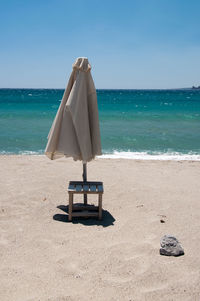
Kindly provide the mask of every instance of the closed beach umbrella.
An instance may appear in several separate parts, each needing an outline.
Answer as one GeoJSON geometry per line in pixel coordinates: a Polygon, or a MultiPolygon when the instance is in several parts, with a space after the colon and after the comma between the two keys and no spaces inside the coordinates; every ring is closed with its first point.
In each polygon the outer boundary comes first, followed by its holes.
{"type": "Polygon", "coordinates": [[[67,86],[64,93],[61,103],[49,133],[47,145],[44,153],[52,160],[65,156],[66,157],[71,157],[75,160],[82,160],[85,167],[87,162],[91,161],[97,155],[101,155],[101,146],[98,111],[96,91],[92,77],[90,72],[91,68],[87,58],[78,58],[73,65],[73,69],[67,86]]]}

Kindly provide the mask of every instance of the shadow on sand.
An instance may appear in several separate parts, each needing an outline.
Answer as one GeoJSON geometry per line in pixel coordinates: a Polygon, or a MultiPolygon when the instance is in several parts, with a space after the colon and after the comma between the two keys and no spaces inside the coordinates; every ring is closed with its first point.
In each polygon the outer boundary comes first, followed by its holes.
{"type": "MultiPolygon", "coordinates": [[[[115,219],[107,210],[102,210],[102,220],[98,220],[97,218],[91,218],[77,217],[73,217],[73,219],[71,223],[78,224],[78,223],[82,224],[86,226],[98,225],[99,226],[106,227],[114,225],[115,219]]],[[[55,214],[53,217],[54,220],[62,222],[68,222],[68,215],[64,214],[55,214]]],[[[68,213],[68,204],[67,206],[63,205],[60,205],[56,207],[66,213],[68,213]]],[[[94,205],[91,205],[91,209],[92,207],[94,205]]]]}

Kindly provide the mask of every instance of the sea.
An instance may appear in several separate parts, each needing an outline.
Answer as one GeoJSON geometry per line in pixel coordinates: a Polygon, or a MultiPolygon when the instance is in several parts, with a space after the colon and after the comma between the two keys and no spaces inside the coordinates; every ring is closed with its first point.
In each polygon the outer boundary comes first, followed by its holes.
{"type": "MultiPolygon", "coordinates": [[[[162,160],[200,160],[200,90],[191,89],[163,90],[110,90],[99,89],[97,92],[103,158],[118,158],[162,160]]],[[[63,96],[64,90],[60,89],[0,89],[0,154],[31,154],[33,155],[44,154],[45,147],[47,142],[47,136],[63,96]]]]}

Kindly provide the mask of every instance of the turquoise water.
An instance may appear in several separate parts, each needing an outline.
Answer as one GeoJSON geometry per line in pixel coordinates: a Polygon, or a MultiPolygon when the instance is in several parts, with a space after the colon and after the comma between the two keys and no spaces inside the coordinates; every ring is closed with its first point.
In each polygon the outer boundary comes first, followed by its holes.
{"type": "MultiPolygon", "coordinates": [[[[97,90],[101,134],[103,153],[108,154],[129,152],[130,153],[157,154],[167,154],[172,153],[200,155],[200,90],[97,90]]],[[[43,153],[46,145],[48,133],[55,115],[59,106],[64,90],[48,89],[0,89],[0,153],[11,153],[15,154],[24,153],[43,153]]]]}

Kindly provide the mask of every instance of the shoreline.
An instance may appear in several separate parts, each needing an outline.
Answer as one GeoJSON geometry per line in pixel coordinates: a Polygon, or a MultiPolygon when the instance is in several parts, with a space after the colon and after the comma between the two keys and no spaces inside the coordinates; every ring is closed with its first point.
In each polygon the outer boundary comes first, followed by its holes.
{"type": "MultiPolygon", "coordinates": [[[[154,161],[158,162],[162,161],[173,162],[185,161],[192,162],[199,162],[200,160],[200,153],[199,155],[189,154],[183,154],[181,155],[176,153],[170,154],[172,155],[165,153],[167,154],[149,155],[151,154],[142,153],[134,152],[136,153],[128,152],[116,152],[113,154],[103,154],[102,156],[98,156],[94,159],[97,160],[103,160],[107,159],[112,160],[121,160],[142,161],[154,161]]],[[[24,153],[20,154],[6,153],[0,153],[0,157],[19,157],[24,156],[45,157],[47,156],[43,153],[44,154],[32,153],[24,153]]],[[[71,158],[65,158],[64,156],[59,159],[52,161],[56,161],[64,158],[69,160],[71,158]]],[[[71,160],[73,161],[72,157],[71,160]]]]}

